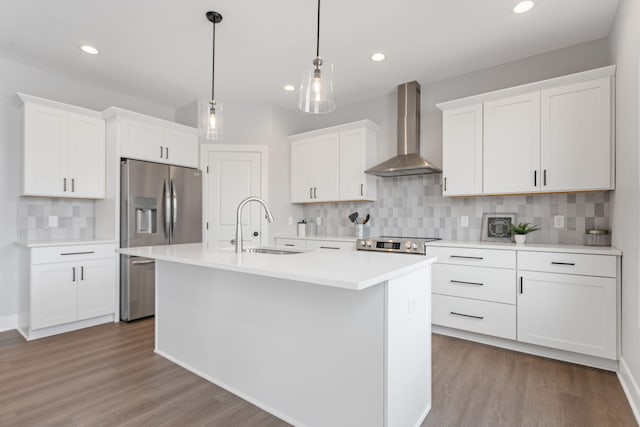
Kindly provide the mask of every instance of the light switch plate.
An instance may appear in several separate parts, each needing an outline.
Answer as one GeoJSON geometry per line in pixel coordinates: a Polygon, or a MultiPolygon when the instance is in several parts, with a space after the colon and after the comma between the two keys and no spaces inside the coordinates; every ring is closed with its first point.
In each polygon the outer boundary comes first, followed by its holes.
{"type": "Polygon", "coordinates": [[[565,225],[565,217],[562,215],[554,215],[554,228],[560,229],[564,229],[565,225]]]}
{"type": "Polygon", "coordinates": [[[58,227],[58,216],[49,216],[48,219],[48,223],[49,227],[58,227]]]}

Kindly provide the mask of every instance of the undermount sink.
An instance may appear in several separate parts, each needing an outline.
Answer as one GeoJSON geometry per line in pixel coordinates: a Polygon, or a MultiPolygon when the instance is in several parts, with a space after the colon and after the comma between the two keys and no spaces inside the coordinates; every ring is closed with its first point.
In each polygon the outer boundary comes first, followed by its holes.
{"type": "Polygon", "coordinates": [[[243,250],[243,252],[250,253],[272,254],[277,255],[287,255],[303,253],[303,251],[288,250],[284,249],[262,248],[248,248],[243,250]]]}

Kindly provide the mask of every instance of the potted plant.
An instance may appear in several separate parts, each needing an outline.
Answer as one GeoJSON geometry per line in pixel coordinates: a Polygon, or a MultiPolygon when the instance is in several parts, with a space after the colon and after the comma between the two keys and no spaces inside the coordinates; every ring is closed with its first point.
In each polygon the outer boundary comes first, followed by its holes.
{"type": "Polygon", "coordinates": [[[540,229],[538,226],[533,225],[529,223],[520,223],[517,225],[511,224],[511,230],[515,240],[516,244],[524,244],[526,240],[526,236],[527,234],[540,229]]]}

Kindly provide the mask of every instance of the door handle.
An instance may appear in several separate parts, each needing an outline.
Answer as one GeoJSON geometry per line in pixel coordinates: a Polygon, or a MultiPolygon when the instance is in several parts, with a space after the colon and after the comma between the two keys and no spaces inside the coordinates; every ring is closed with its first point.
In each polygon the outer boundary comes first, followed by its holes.
{"type": "Polygon", "coordinates": [[[310,197],[310,199],[313,198],[313,188],[311,187],[309,189],[310,191],[309,199],[310,197]]]}
{"type": "Polygon", "coordinates": [[[141,261],[134,261],[133,260],[132,265],[137,265],[154,264],[155,262],[155,260],[145,260],[141,261]]]}
{"type": "Polygon", "coordinates": [[[71,192],[75,192],[75,180],[73,177],[71,180],[71,192]]]}
{"type": "Polygon", "coordinates": [[[254,231],[253,234],[254,237],[258,237],[259,236],[259,232],[258,231],[254,231]]]}
{"type": "Polygon", "coordinates": [[[547,184],[547,171],[545,168],[543,171],[543,185],[546,186],[547,184]]]}
{"type": "Polygon", "coordinates": [[[177,221],[177,212],[178,208],[177,203],[177,194],[174,183],[173,178],[171,178],[170,183],[171,188],[172,208],[172,220],[171,227],[172,233],[177,221]]]}
{"type": "Polygon", "coordinates": [[[362,196],[364,195],[363,190],[364,184],[361,184],[360,189],[361,196],[362,196]]]}
{"type": "Polygon", "coordinates": [[[76,267],[72,267],[72,281],[75,282],[76,280],[76,267]]]}
{"type": "Polygon", "coordinates": [[[67,178],[63,178],[63,191],[66,192],[67,190],[67,178]]]}
{"type": "Polygon", "coordinates": [[[61,256],[76,255],[92,254],[96,252],[94,251],[86,251],[84,252],[76,252],[64,253],[60,253],[61,256]]]}
{"type": "Polygon", "coordinates": [[[461,284],[466,284],[471,285],[482,286],[485,284],[478,282],[461,281],[455,280],[450,280],[450,283],[461,284]]]}
{"type": "Polygon", "coordinates": [[[444,190],[446,193],[447,189],[447,179],[448,178],[444,177],[444,190]]]}
{"type": "Polygon", "coordinates": [[[520,294],[523,294],[523,278],[521,275],[520,280],[520,294]]]}
{"type": "Polygon", "coordinates": [[[321,249],[328,249],[337,250],[341,249],[339,247],[325,246],[320,246],[321,249]]]}
{"type": "Polygon", "coordinates": [[[450,258],[455,258],[468,259],[479,260],[483,260],[483,257],[467,256],[450,255],[450,258]]]}
{"type": "Polygon", "coordinates": [[[169,159],[169,148],[167,147],[165,147],[166,156],[164,157],[167,159],[169,159]]]}
{"type": "Polygon", "coordinates": [[[479,316],[471,315],[460,313],[454,312],[450,312],[451,315],[459,316],[464,317],[476,319],[481,320],[485,319],[484,318],[484,316],[479,316]]]}
{"type": "Polygon", "coordinates": [[[80,280],[83,281],[84,281],[84,268],[82,265],[80,268],[80,280]]]}
{"type": "Polygon", "coordinates": [[[314,187],[314,198],[318,199],[317,198],[317,187],[314,187]]]}
{"type": "Polygon", "coordinates": [[[552,261],[551,264],[554,265],[574,266],[575,266],[575,263],[567,262],[558,262],[552,261]]]}
{"type": "Polygon", "coordinates": [[[290,247],[294,247],[296,246],[295,244],[287,243],[284,245],[290,247]]]}
{"type": "Polygon", "coordinates": [[[160,146],[160,158],[163,158],[163,146],[160,146]]]}
{"type": "Polygon", "coordinates": [[[170,230],[169,226],[171,219],[171,204],[169,184],[167,179],[165,178],[163,186],[164,206],[164,229],[165,237],[170,239],[170,230]]]}
{"type": "Polygon", "coordinates": [[[537,187],[537,170],[534,170],[534,187],[537,187]]]}

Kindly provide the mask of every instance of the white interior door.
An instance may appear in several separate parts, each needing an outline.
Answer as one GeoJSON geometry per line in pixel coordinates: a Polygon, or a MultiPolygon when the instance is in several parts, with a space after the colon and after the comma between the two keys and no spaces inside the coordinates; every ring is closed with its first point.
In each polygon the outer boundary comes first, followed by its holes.
{"type": "MultiPolygon", "coordinates": [[[[258,151],[207,151],[207,183],[205,187],[207,204],[206,220],[208,224],[207,235],[207,241],[210,245],[221,246],[229,246],[231,240],[235,238],[236,214],[238,204],[245,198],[251,196],[265,197],[262,190],[262,153],[258,151]]],[[[262,207],[256,203],[249,203],[243,210],[243,238],[245,246],[260,244],[263,231],[262,226],[264,214],[262,207]]]]}

